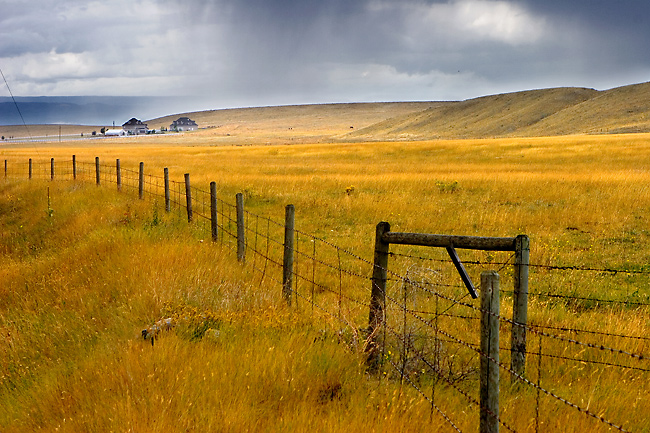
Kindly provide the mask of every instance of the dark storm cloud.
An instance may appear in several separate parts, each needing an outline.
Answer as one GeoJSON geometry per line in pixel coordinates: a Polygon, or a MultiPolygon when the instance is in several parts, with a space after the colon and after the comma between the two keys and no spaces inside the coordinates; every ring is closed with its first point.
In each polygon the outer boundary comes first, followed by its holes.
{"type": "Polygon", "coordinates": [[[317,2],[298,0],[109,0],[101,2],[74,0],[34,0],[30,2],[0,0],[0,64],[24,94],[187,94],[204,96],[211,106],[268,105],[290,103],[389,100],[463,99],[484,94],[552,86],[581,86],[603,88],[648,80],[650,61],[645,55],[650,37],[647,2],[636,1],[482,0],[324,0],[317,2]]]}
{"type": "MultiPolygon", "coordinates": [[[[505,79],[503,47],[507,45],[510,63],[530,64],[530,59],[540,54],[535,48],[521,49],[521,45],[528,45],[542,37],[541,20],[526,16],[521,18],[511,15],[524,12],[504,2],[451,2],[367,1],[345,2],[255,1],[245,3],[224,1],[222,5],[231,12],[227,40],[238,54],[232,60],[243,66],[237,73],[251,76],[251,81],[264,86],[269,81],[288,84],[299,83],[302,90],[334,85],[326,71],[337,66],[353,74],[356,67],[357,79],[350,77],[358,86],[364,80],[369,85],[385,86],[371,70],[380,67],[391,68],[395,75],[403,74],[421,77],[428,74],[446,74],[475,73],[479,68],[483,76],[505,79]],[[497,29],[491,27],[500,13],[511,14],[502,19],[506,21],[503,35],[497,29]],[[463,19],[476,21],[463,23],[463,19]],[[366,80],[359,79],[362,74],[366,80]]],[[[424,87],[420,93],[422,98],[436,98],[435,94],[424,87]]],[[[215,14],[219,9],[210,9],[215,14]]],[[[339,83],[340,89],[346,83],[339,83]]],[[[514,72],[511,66],[507,71],[514,72]]]]}
{"type": "Polygon", "coordinates": [[[570,2],[558,0],[536,1],[528,0],[523,3],[534,13],[547,16],[550,21],[566,28],[573,28],[579,40],[582,53],[581,57],[588,63],[592,62],[601,63],[603,59],[622,62],[626,65],[648,65],[649,61],[648,56],[644,55],[650,41],[650,3],[642,1],[630,0],[623,0],[614,2],[603,0],[575,0],[570,2]]]}

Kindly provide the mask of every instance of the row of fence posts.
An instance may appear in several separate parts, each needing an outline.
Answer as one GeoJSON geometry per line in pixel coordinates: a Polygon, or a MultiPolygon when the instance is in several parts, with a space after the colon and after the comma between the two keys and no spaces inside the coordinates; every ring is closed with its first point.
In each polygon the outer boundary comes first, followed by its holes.
{"type": "MultiPolygon", "coordinates": [[[[377,224],[368,329],[372,339],[385,319],[384,314],[389,248],[391,243],[442,247],[452,245],[461,248],[506,251],[515,251],[513,322],[511,344],[511,368],[514,373],[513,381],[524,375],[525,369],[529,248],[528,236],[523,235],[513,238],[484,238],[390,232],[390,224],[384,222],[377,224]]],[[[499,432],[499,274],[493,271],[481,273],[481,327],[480,432],[499,432]]],[[[285,207],[282,297],[289,306],[292,302],[292,290],[294,267],[295,207],[290,204],[285,207]]],[[[246,247],[243,193],[236,193],[237,259],[245,264],[246,247]]],[[[218,239],[217,182],[210,182],[210,204],[211,238],[215,243],[218,239]]],[[[370,371],[378,368],[381,339],[374,339],[369,347],[368,364],[370,371]]],[[[184,176],[187,214],[188,223],[193,221],[190,174],[186,172],[184,176]]],[[[169,169],[164,167],[165,211],[171,212],[169,169]]],[[[144,163],[140,161],[138,181],[139,198],[144,200],[144,163]]],[[[122,182],[120,160],[116,159],[116,180],[118,192],[122,190],[122,182]]],[[[99,157],[95,157],[95,183],[100,186],[101,178],[99,157]]],[[[72,177],[77,180],[76,155],[72,156],[72,177]]],[[[50,179],[55,179],[54,158],[51,158],[50,179]]],[[[32,159],[29,159],[29,179],[32,179],[32,159]]],[[[5,179],[7,176],[7,160],[5,160],[5,179]]]]}
{"type": "MultiPolygon", "coordinates": [[[[243,195],[239,192],[236,197],[237,233],[237,257],[241,262],[245,262],[245,252],[246,248],[243,195]]],[[[210,187],[210,203],[211,237],[213,241],[218,241],[217,198],[216,182],[211,182],[210,187]]],[[[193,222],[193,211],[190,178],[190,173],[184,174],[187,215],[188,222],[193,222]]],[[[171,212],[171,197],[169,171],[165,166],[164,171],[164,191],[165,211],[171,212]]],[[[144,163],[140,161],[138,176],[138,195],[140,199],[144,199],[145,193],[145,188],[144,163]]],[[[120,159],[116,159],[116,182],[118,191],[122,191],[122,173],[120,159]]],[[[101,186],[101,167],[99,157],[95,157],[95,183],[101,186]]],[[[72,176],[75,181],[78,175],[76,155],[72,155],[72,176]]],[[[51,157],[50,164],[50,178],[52,181],[55,177],[55,160],[51,157]]],[[[28,162],[28,178],[33,180],[33,160],[30,158],[28,162]]],[[[4,177],[8,178],[8,160],[4,159],[4,177]]]]}
{"type": "MultiPolygon", "coordinates": [[[[283,267],[283,297],[290,306],[293,278],[293,254],[294,248],[295,208],[293,204],[286,205],[283,267]]],[[[240,262],[245,263],[246,247],[246,239],[244,202],[242,193],[237,193],[236,198],[237,257],[240,262]]],[[[218,240],[218,219],[216,182],[210,182],[210,206],[211,238],[214,242],[218,240]]],[[[190,176],[189,172],[184,174],[187,217],[189,223],[193,221],[193,213],[190,176]]],[[[164,171],[164,192],[165,208],[166,212],[171,212],[171,199],[169,171],[165,166],[164,171]]],[[[144,171],[144,162],[140,162],[138,176],[138,195],[140,199],[144,199],[145,192],[144,171]]],[[[122,180],[120,159],[116,159],[116,182],[118,191],[122,191],[122,180]]],[[[97,185],[101,185],[101,171],[100,158],[95,156],[95,181],[97,185]]],[[[77,162],[76,155],[72,155],[72,179],[77,180],[77,162]]],[[[50,171],[50,178],[54,180],[55,172],[54,158],[51,158],[50,171]]],[[[33,162],[30,157],[28,167],[29,179],[33,179],[33,162]]],[[[8,170],[8,161],[4,160],[4,173],[6,179],[8,170]]]]}

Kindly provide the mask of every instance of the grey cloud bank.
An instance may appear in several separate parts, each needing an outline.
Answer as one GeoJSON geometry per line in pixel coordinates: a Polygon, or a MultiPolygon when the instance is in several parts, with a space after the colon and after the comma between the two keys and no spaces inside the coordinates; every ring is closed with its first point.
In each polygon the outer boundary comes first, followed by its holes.
{"type": "MultiPolygon", "coordinates": [[[[637,1],[499,1],[477,0],[428,1],[402,0],[324,0],[316,3],[299,0],[159,0],[108,0],[103,2],[36,0],[31,2],[0,0],[0,65],[15,96],[90,95],[125,96],[191,96],[191,103],[167,108],[173,112],[213,108],[335,102],[434,100],[458,100],[489,94],[544,87],[579,86],[603,89],[650,80],[650,58],[645,54],[650,40],[649,3],[637,1]]],[[[0,96],[9,96],[3,82],[0,96]]]]}

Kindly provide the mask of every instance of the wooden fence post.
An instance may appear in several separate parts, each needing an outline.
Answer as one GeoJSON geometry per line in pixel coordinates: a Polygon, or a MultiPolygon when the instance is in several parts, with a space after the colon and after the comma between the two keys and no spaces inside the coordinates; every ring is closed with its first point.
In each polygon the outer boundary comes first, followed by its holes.
{"type": "Polygon", "coordinates": [[[96,157],[95,159],[96,183],[98,185],[100,185],[101,180],[100,175],[100,162],[99,157],[96,157]]]}
{"type": "Polygon", "coordinates": [[[29,177],[30,181],[32,179],[33,169],[33,165],[31,157],[29,160],[29,168],[28,166],[29,177]]]}
{"type": "MultiPolygon", "coordinates": [[[[529,254],[530,242],[528,236],[524,235],[518,235],[515,241],[514,291],[513,298],[513,325],[511,331],[511,370],[519,376],[524,376],[525,372],[526,357],[527,321],[528,292],[529,254]]],[[[514,382],[519,379],[513,374],[511,380],[514,382]]]]}
{"type": "Polygon", "coordinates": [[[51,158],[50,164],[51,180],[54,180],[55,173],[55,169],[54,158],[51,158]]]}
{"type": "Polygon", "coordinates": [[[185,181],[186,205],[188,222],[192,222],[193,218],[192,201],[191,196],[190,175],[189,173],[185,173],[184,178],[185,181]]]}
{"type": "Polygon", "coordinates": [[[294,241],[295,237],[294,233],[295,225],[295,208],[293,204],[288,204],[285,209],[285,222],[284,245],[283,270],[283,296],[288,305],[291,305],[293,277],[294,253],[294,241]]]}
{"type": "Polygon", "coordinates": [[[166,212],[171,212],[170,188],[169,175],[169,171],[167,167],[165,167],[164,170],[164,177],[165,199],[165,208],[166,212]]]}
{"type": "Polygon", "coordinates": [[[144,197],[144,162],[140,162],[139,165],[139,199],[143,199],[144,197]]]}
{"type": "Polygon", "coordinates": [[[499,427],[499,312],[500,308],[499,299],[499,276],[494,270],[481,273],[481,336],[480,349],[481,353],[480,364],[480,418],[479,433],[499,433],[499,427]]]}
{"type": "Polygon", "coordinates": [[[217,218],[218,214],[217,209],[217,193],[216,182],[210,182],[210,199],[211,221],[211,231],[212,241],[215,242],[218,240],[218,222],[217,218]]]}
{"type": "Polygon", "coordinates": [[[237,228],[237,257],[239,262],[244,263],[245,261],[245,231],[244,210],[243,193],[236,193],[236,206],[237,228]]]}
{"type": "Polygon", "coordinates": [[[121,174],[120,159],[116,159],[116,178],[117,190],[120,191],[122,190],[121,174]]]}
{"type": "Polygon", "coordinates": [[[380,222],[376,228],[376,233],[374,255],[374,265],[373,270],[368,330],[369,334],[368,341],[368,352],[367,365],[370,372],[375,373],[378,371],[380,365],[383,342],[379,335],[379,330],[384,322],[385,306],[385,300],[389,251],[390,244],[386,242],[382,239],[384,233],[390,232],[390,224],[387,222],[380,222]]]}
{"type": "Polygon", "coordinates": [[[76,180],[77,176],[76,158],[76,155],[72,155],[72,166],[73,176],[73,180],[76,180]]]}

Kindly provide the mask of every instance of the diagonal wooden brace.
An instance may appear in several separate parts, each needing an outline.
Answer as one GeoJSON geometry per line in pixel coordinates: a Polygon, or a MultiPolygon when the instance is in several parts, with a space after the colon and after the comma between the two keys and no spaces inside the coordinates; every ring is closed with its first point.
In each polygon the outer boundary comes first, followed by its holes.
{"type": "Polygon", "coordinates": [[[474,287],[468,274],[460,260],[452,244],[448,246],[447,245],[446,249],[453,263],[458,271],[463,282],[467,288],[472,298],[475,299],[479,297],[474,287]]]}

